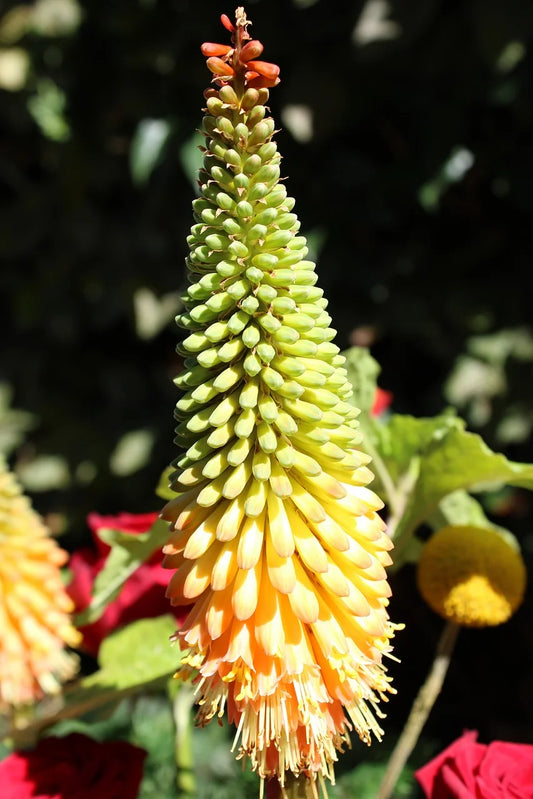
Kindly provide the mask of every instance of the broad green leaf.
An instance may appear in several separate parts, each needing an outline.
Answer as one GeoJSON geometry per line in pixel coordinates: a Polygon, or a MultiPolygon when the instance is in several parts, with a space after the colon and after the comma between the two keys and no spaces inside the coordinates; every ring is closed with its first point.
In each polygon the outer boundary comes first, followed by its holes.
{"type": "Polygon", "coordinates": [[[108,604],[115,599],[124,583],[136,570],[141,564],[149,559],[154,552],[166,543],[168,536],[168,523],[158,519],[146,533],[133,534],[107,528],[99,529],[98,534],[103,542],[112,547],[102,571],[98,574],[94,584],[92,601],[88,608],[76,616],[75,622],[78,627],[94,622],[101,616],[108,604]]]}
{"type": "Polygon", "coordinates": [[[377,448],[381,457],[386,465],[392,480],[396,483],[406,474],[409,469],[413,459],[422,457],[435,447],[439,447],[450,431],[460,425],[461,421],[451,411],[432,418],[417,418],[407,415],[393,414],[388,423],[379,426],[377,430],[378,437],[377,448]]]}
{"type": "MultiPolygon", "coordinates": [[[[462,420],[450,417],[454,421],[447,427],[440,428],[440,432],[416,451],[414,438],[410,438],[413,455],[419,458],[418,472],[406,501],[404,511],[395,528],[396,562],[401,561],[402,552],[414,530],[423,522],[429,520],[443,498],[454,492],[462,490],[475,493],[490,489],[501,484],[508,484],[533,489],[533,465],[511,462],[502,454],[492,452],[479,435],[466,431],[462,420]]],[[[405,444],[407,437],[402,436],[402,417],[396,417],[394,441],[398,441],[397,448],[401,450],[401,464],[405,465],[407,454],[405,444]]],[[[412,432],[413,420],[408,416],[405,424],[412,432]]],[[[391,455],[397,450],[393,447],[387,460],[389,465],[391,455]]],[[[423,444],[423,435],[419,441],[423,444]]]]}
{"type": "Polygon", "coordinates": [[[176,630],[176,621],[171,614],[139,620],[113,633],[102,642],[99,654],[100,669],[82,680],[83,689],[93,686],[113,684],[115,690],[120,691],[129,690],[169,675],[176,669],[180,658],[179,648],[173,647],[169,640],[176,630]]]}

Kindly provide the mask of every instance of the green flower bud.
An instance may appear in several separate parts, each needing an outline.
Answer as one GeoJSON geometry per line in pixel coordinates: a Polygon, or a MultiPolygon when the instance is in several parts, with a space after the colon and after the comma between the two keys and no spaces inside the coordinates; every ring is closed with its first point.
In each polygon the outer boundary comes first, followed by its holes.
{"type": "Polygon", "coordinates": [[[219,91],[219,96],[222,103],[232,106],[238,103],[238,98],[233,88],[229,85],[224,85],[219,91]]]}
{"type": "Polygon", "coordinates": [[[254,325],[250,325],[243,331],[242,338],[244,345],[250,349],[256,346],[260,340],[261,336],[259,329],[254,325]]]}
{"type": "MultiPolygon", "coordinates": [[[[228,463],[235,467],[244,462],[250,453],[252,448],[252,443],[248,437],[244,436],[240,436],[238,440],[232,444],[232,446],[228,453],[227,457],[228,463]]],[[[255,426],[255,415],[252,422],[255,426]]]]}
{"type": "Polygon", "coordinates": [[[259,307],[259,302],[255,296],[248,296],[241,302],[241,306],[242,310],[251,315],[257,311],[259,307]]]}
{"type": "MultiPolygon", "coordinates": [[[[262,284],[257,287],[256,291],[256,295],[258,299],[268,304],[272,303],[277,297],[277,292],[275,288],[266,284],[262,284]]],[[[247,272],[247,277],[249,272],[256,267],[251,267],[247,272]]],[[[264,274],[262,270],[257,271],[261,271],[262,278],[263,280],[264,274]]],[[[254,271],[254,275],[256,274],[254,271]]]]}
{"type": "Polygon", "coordinates": [[[262,365],[260,361],[255,354],[250,354],[245,357],[244,363],[244,369],[247,375],[253,377],[259,374],[262,369],[262,365]]]}
{"type": "Polygon", "coordinates": [[[256,415],[253,408],[245,408],[239,416],[235,424],[235,434],[237,437],[249,440],[255,428],[256,420],[256,415]]]}

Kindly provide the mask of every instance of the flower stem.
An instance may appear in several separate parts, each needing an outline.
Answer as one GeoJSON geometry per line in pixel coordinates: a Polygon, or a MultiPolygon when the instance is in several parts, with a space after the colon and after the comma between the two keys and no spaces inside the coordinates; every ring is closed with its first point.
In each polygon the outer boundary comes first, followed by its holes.
{"type": "Polygon", "coordinates": [[[284,789],[283,788],[281,796],[285,799],[318,799],[316,781],[310,779],[303,774],[301,774],[297,777],[291,774],[288,774],[284,789]]]}
{"type": "Polygon", "coordinates": [[[381,481],[391,514],[399,517],[403,511],[404,504],[385,463],[372,441],[371,435],[366,432],[365,449],[371,457],[374,471],[381,481]]]}
{"type": "Polygon", "coordinates": [[[376,799],[389,799],[392,793],[403,768],[415,746],[425,723],[440,692],[450,663],[460,626],[452,622],[447,622],[439,640],[434,660],[428,675],[420,689],[413,704],[407,721],[389,760],[382,782],[376,795],[376,799]]]}
{"type": "MultiPolygon", "coordinates": [[[[272,778],[265,781],[260,797],[266,796],[266,799],[318,799],[317,784],[315,780],[311,780],[302,773],[297,777],[291,773],[287,773],[283,788],[280,783],[276,778],[272,778]],[[263,793],[266,785],[266,794],[263,793]]],[[[327,798],[324,788],[324,793],[325,799],[327,798]]]]}
{"type": "Polygon", "coordinates": [[[191,712],[194,701],[194,691],[191,685],[184,683],[179,686],[174,699],[173,710],[176,730],[175,749],[175,755],[177,770],[177,786],[180,799],[192,798],[197,795],[197,790],[192,749],[192,723],[191,712]]]}

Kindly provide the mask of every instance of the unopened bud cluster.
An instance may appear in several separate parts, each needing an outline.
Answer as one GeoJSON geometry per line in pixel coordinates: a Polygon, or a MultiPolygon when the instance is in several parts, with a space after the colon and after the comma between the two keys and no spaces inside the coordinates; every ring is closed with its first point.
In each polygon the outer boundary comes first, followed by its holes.
{"type": "Polygon", "coordinates": [[[273,140],[274,122],[267,114],[268,89],[247,88],[240,101],[231,85],[209,90],[203,128],[207,140],[201,182],[201,196],[193,203],[195,222],[188,239],[190,286],[184,299],[186,309],[177,322],[191,332],[179,346],[185,358],[185,370],[175,381],[186,392],[177,405],[178,443],[187,453],[178,463],[180,489],[207,483],[197,500],[200,505],[210,506],[222,496],[230,499],[241,493],[253,475],[244,510],[249,517],[260,515],[266,500],[267,481],[277,476],[289,494],[288,484],[279,470],[295,467],[311,478],[321,472],[320,464],[291,445],[304,434],[327,461],[346,458],[345,444],[355,443],[354,419],[357,411],[345,401],[352,392],[338,347],[330,342],[335,336],[312,262],[306,259],[308,250],[293,209],[294,204],[280,180],[280,156],[273,140]]]}

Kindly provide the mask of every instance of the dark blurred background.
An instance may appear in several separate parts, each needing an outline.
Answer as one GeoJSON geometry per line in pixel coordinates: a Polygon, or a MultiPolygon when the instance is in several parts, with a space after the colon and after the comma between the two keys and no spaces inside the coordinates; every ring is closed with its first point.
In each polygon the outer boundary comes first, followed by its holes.
{"type": "MultiPolygon", "coordinates": [[[[517,461],[533,461],[533,336],[531,327],[533,194],[533,4],[526,0],[258,0],[245,4],[255,35],[265,44],[264,58],[280,64],[282,83],[270,93],[287,183],[315,259],[342,349],[354,343],[368,346],[381,365],[380,386],[393,392],[395,411],[430,416],[452,404],[489,445],[517,461]]],[[[184,280],[185,239],[191,224],[203,93],[210,79],[198,46],[204,41],[227,41],[218,16],[235,8],[209,0],[39,0],[33,3],[5,1],[0,6],[0,238],[3,352],[0,367],[0,445],[38,507],[69,550],[87,540],[86,513],[145,512],[161,506],[154,492],[160,474],[175,454],[173,443],[177,331],[173,322],[184,280]]],[[[531,680],[512,698],[523,655],[513,651],[507,627],[483,639],[498,658],[507,646],[511,675],[507,688],[493,685],[490,697],[475,691],[483,670],[476,634],[464,635],[465,656],[450,677],[454,710],[474,708],[464,725],[476,724],[478,708],[471,695],[492,703],[500,735],[511,725],[518,739],[531,732],[531,680]]],[[[438,631],[439,622],[420,604],[407,568],[394,616],[404,618],[418,602],[415,620],[398,644],[414,686],[430,663],[427,630],[438,631]]],[[[496,494],[489,510],[519,535],[531,521],[531,499],[527,493],[496,494]]],[[[396,706],[400,718],[413,696],[408,691],[396,706]]],[[[493,717],[487,713],[484,735],[495,735],[493,717]]],[[[521,636],[531,635],[524,615],[518,618],[521,636]]],[[[449,735],[444,716],[437,734],[449,735]]]]}

